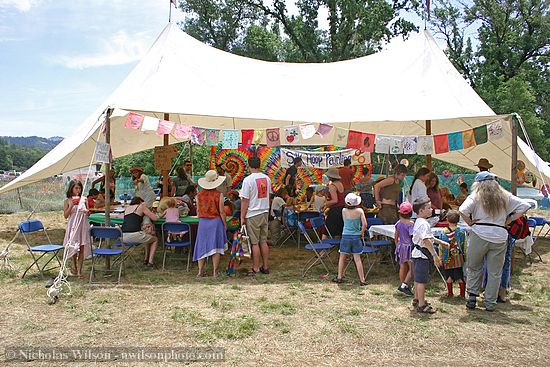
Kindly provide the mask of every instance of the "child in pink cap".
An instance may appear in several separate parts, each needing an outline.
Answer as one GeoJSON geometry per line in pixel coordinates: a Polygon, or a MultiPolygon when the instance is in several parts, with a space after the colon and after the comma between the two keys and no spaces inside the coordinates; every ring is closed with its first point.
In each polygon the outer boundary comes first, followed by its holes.
{"type": "Polygon", "coordinates": [[[411,203],[405,202],[400,205],[399,212],[400,219],[395,226],[395,236],[394,238],[396,246],[395,254],[396,258],[399,262],[400,266],[399,274],[401,283],[397,289],[401,293],[408,296],[414,296],[408,284],[412,278],[413,274],[413,268],[411,258],[411,254],[413,247],[412,237],[414,226],[414,222],[410,220],[413,210],[411,203]]]}

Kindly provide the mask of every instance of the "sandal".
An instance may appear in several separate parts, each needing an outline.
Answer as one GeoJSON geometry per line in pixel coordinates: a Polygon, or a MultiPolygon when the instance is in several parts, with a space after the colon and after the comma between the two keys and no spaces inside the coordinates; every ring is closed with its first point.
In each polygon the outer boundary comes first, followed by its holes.
{"type": "Polygon", "coordinates": [[[427,314],[432,314],[436,313],[436,311],[432,306],[427,303],[425,305],[421,307],[419,305],[416,309],[417,312],[427,314]]]}
{"type": "Polygon", "coordinates": [[[342,284],[343,282],[343,278],[338,278],[336,277],[332,279],[332,283],[333,282],[337,284],[342,284]]]}
{"type": "Polygon", "coordinates": [[[365,281],[360,281],[359,284],[361,286],[366,286],[367,284],[367,282],[365,281]]]}
{"type": "MultiPolygon", "coordinates": [[[[412,306],[416,308],[417,307],[419,302],[418,299],[417,300],[416,298],[412,300],[412,306]]],[[[430,306],[431,304],[432,303],[426,302],[426,305],[430,306]]]]}
{"type": "Polygon", "coordinates": [[[252,270],[248,271],[246,275],[249,276],[254,276],[259,272],[254,270],[255,269],[250,269],[252,270]]]}
{"type": "Polygon", "coordinates": [[[270,272],[268,268],[267,269],[262,267],[260,267],[259,271],[263,274],[270,274],[270,272]]]}

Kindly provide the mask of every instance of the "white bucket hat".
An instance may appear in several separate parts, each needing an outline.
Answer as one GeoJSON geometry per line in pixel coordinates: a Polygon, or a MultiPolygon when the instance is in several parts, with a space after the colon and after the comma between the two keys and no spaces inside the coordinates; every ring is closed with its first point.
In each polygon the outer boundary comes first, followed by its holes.
{"type": "Polygon", "coordinates": [[[346,195],[345,199],[345,203],[349,206],[357,206],[361,204],[361,197],[353,193],[350,193],[346,195]]]}
{"type": "Polygon", "coordinates": [[[198,183],[203,189],[214,189],[221,185],[225,180],[225,176],[219,176],[217,172],[214,170],[208,170],[203,178],[199,178],[198,183]]]}

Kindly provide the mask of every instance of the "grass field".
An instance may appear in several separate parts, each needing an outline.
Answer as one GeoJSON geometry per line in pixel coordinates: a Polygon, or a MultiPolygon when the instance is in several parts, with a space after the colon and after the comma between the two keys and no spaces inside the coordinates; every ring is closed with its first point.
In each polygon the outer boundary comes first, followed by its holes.
{"type": "MultiPolygon", "coordinates": [[[[30,260],[20,240],[12,248],[11,257],[18,270],[0,272],[2,315],[0,341],[2,349],[8,346],[169,347],[212,346],[226,349],[225,361],[214,365],[341,366],[378,365],[385,366],[488,366],[548,366],[550,358],[547,342],[550,325],[550,241],[542,240],[536,244],[543,254],[544,263],[536,262],[526,266],[518,249],[512,281],[511,302],[498,306],[497,312],[489,313],[481,309],[467,312],[460,298],[446,299],[442,282],[434,277],[427,296],[439,312],[432,316],[420,315],[413,311],[409,299],[395,294],[398,276],[389,264],[377,264],[368,279],[369,286],[359,288],[354,269],[348,268],[346,284],[339,286],[320,278],[321,268],[316,268],[302,279],[301,270],[310,253],[292,246],[271,249],[271,274],[248,277],[240,274],[237,278],[195,278],[196,266],[187,274],[182,263],[171,263],[169,272],[130,266],[121,286],[89,287],[86,282],[71,278],[72,295],[62,295],[55,305],[47,305],[45,281],[33,273],[22,280],[20,275],[30,260]]],[[[35,215],[45,223],[55,242],[62,241],[65,223],[61,212],[48,212],[35,215]]],[[[17,223],[26,217],[25,213],[0,216],[0,244],[2,249],[13,236],[17,223]]],[[[91,363],[56,363],[55,366],[72,365],[85,366],[91,363]]],[[[224,267],[229,259],[227,254],[221,261],[224,267]]],[[[133,365],[137,363],[116,362],[116,365],[133,365]]],[[[142,255],[140,251],[136,256],[138,263],[142,255]]],[[[198,366],[211,364],[194,362],[198,366]]]]}

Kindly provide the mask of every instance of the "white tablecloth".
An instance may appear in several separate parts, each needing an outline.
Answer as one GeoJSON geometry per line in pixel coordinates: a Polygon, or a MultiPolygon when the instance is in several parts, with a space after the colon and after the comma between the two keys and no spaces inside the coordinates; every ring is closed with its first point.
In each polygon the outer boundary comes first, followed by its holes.
{"type": "MultiPolygon", "coordinates": [[[[386,237],[394,238],[395,234],[395,225],[374,225],[369,228],[369,235],[371,238],[377,235],[388,236],[386,237]]],[[[435,233],[441,232],[445,229],[441,227],[432,227],[432,233],[437,234],[435,233]]]]}
{"type": "MultiPolygon", "coordinates": [[[[369,235],[371,238],[377,235],[387,236],[393,239],[395,235],[395,225],[374,225],[369,228],[369,235]]],[[[526,255],[532,253],[532,246],[534,242],[531,236],[527,236],[525,239],[517,240],[515,245],[520,247],[526,255]]],[[[440,227],[432,227],[432,232],[435,234],[444,230],[444,228],[440,227]]]]}

